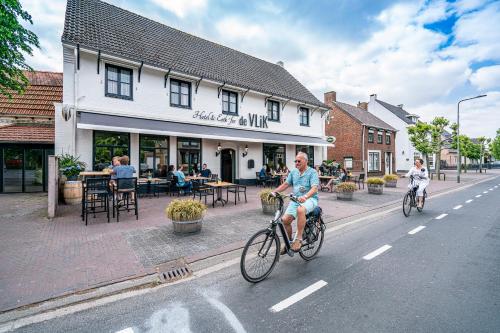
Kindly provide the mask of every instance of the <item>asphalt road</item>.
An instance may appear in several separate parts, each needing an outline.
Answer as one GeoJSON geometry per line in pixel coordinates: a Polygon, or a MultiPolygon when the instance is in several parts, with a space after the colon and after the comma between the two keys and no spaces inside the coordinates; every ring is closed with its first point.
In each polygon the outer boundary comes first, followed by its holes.
{"type": "Polygon", "coordinates": [[[145,294],[20,328],[18,332],[285,332],[500,332],[500,177],[459,191],[428,200],[422,213],[414,212],[406,219],[400,209],[384,216],[354,224],[341,230],[328,232],[324,245],[317,259],[305,263],[298,255],[293,258],[283,257],[267,280],[255,285],[247,283],[241,276],[237,265],[185,282],[153,290],[145,294]]]}

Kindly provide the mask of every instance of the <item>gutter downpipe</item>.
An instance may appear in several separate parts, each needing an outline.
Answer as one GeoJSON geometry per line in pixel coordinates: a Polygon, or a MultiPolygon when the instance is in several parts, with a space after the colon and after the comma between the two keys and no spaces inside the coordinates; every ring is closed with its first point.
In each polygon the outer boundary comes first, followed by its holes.
{"type": "Polygon", "coordinates": [[[365,129],[366,127],[363,123],[362,128],[362,166],[364,174],[365,180],[367,179],[367,169],[365,165],[365,129]]]}

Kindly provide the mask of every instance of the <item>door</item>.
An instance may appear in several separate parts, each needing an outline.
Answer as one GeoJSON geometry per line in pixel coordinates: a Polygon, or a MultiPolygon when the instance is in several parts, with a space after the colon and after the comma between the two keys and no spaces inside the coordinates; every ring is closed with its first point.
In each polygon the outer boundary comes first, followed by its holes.
{"type": "Polygon", "coordinates": [[[198,150],[179,149],[178,152],[178,161],[179,165],[183,165],[184,167],[184,173],[187,174],[191,174],[194,172],[195,166],[198,171],[200,170],[200,151],[198,150]]]}
{"type": "Polygon", "coordinates": [[[385,174],[392,174],[392,153],[390,152],[386,152],[385,155],[385,174]]]}
{"type": "Polygon", "coordinates": [[[2,168],[3,178],[3,192],[23,192],[23,162],[24,158],[23,153],[23,149],[16,147],[8,147],[3,149],[3,164],[2,168]]]}
{"type": "Polygon", "coordinates": [[[223,149],[221,152],[221,176],[220,178],[224,181],[233,183],[234,181],[234,173],[233,175],[234,166],[235,158],[234,160],[235,152],[235,151],[231,149],[223,149]]]}
{"type": "Polygon", "coordinates": [[[41,192],[44,190],[43,183],[43,175],[44,153],[44,149],[25,149],[24,178],[24,192],[41,192]]]}

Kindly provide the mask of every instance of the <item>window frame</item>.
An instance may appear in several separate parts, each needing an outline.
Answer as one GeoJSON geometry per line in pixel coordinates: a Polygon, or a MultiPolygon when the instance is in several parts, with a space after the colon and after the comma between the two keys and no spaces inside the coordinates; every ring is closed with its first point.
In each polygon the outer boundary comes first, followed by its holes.
{"type": "Polygon", "coordinates": [[[153,152],[153,174],[157,169],[157,150],[166,150],[168,159],[167,168],[170,164],[170,136],[156,135],[145,134],[139,133],[139,167],[138,174],[141,175],[141,155],[142,151],[146,151],[153,152]],[[167,147],[160,147],[162,148],[147,146],[143,144],[141,139],[146,138],[153,138],[158,139],[163,138],[167,143],[167,147]]]}
{"type": "MultiPolygon", "coordinates": [[[[368,150],[368,172],[380,172],[381,170],[381,151],[379,150],[368,150]],[[377,160],[378,164],[376,167],[376,169],[370,168],[371,164],[371,156],[373,156],[376,154],[378,155],[378,159],[377,160]]],[[[374,160],[373,162],[375,162],[374,160]]]]}
{"type": "Polygon", "coordinates": [[[374,143],[374,130],[372,129],[368,129],[368,133],[367,140],[368,138],[368,143],[374,143]]]}
{"type": "Polygon", "coordinates": [[[119,66],[117,65],[106,63],[105,66],[105,96],[108,97],[117,98],[125,100],[133,100],[133,76],[134,72],[133,69],[119,66]],[[117,94],[108,92],[108,72],[111,67],[117,69],[117,94]],[[130,96],[122,95],[121,92],[121,85],[122,83],[121,78],[123,70],[130,71],[130,96]]]}
{"type": "Polygon", "coordinates": [[[109,145],[97,145],[96,147],[96,134],[98,134],[102,132],[110,134],[119,135],[125,135],[127,138],[127,150],[129,158],[131,155],[131,146],[130,133],[128,132],[106,131],[98,130],[94,130],[92,136],[93,134],[92,147],[92,168],[94,171],[96,164],[96,151],[98,147],[109,148],[111,151],[111,157],[110,164],[111,166],[113,156],[114,154],[115,148],[125,148],[125,146],[109,145]]]}
{"type": "Polygon", "coordinates": [[[276,122],[280,122],[280,102],[275,100],[268,100],[267,103],[267,111],[268,121],[276,122]],[[276,105],[277,103],[277,118],[276,120],[273,116],[273,105],[276,105]]]}
{"type": "Polygon", "coordinates": [[[173,78],[170,79],[169,90],[169,98],[170,106],[179,108],[190,109],[192,108],[192,102],[191,104],[192,96],[192,87],[191,82],[173,78]],[[177,93],[179,96],[179,104],[176,104],[172,103],[172,84],[173,82],[178,83],[179,87],[179,93],[177,93]],[[181,88],[182,84],[187,84],[188,86],[188,105],[186,106],[181,104],[182,98],[181,88]]]}
{"type": "Polygon", "coordinates": [[[239,110],[238,95],[240,95],[236,92],[228,90],[222,90],[222,114],[224,114],[234,116],[238,116],[239,114],[239,110]],[[235,108],[236,110],[234,113],[230,111],[230,105],[232,104],[230,101],[232,93],[233,94],[234,94],[236,98],[235,108]],[[227,100],[228,106],[228,111],[224,111],[224,95],[225,93],[228,94],[228,102],[227,100]]]}
{"type": "Polygon", "coordinates": [[[309,108],[304,107],[300,107],[299,112],[299,122],[300,126],[310,127],[310,112],[309,108]],[[303,113],[305,110],[307,117],[307,123],[303,123],[303,117],[304,119],[303,113]]]}
{"type": "Polygon", "coordinates": [[[385,135],[385,141],[386,145],[390,145],[391,143],[391,134],[390,132],[386,132],[385,135]]]}
{"type": "Polygon", "coordinates": [[[377,144],[383,144],[384,140],[383,136],[384,134],[384,132],[379,130],[377,132],[377,144]]]}

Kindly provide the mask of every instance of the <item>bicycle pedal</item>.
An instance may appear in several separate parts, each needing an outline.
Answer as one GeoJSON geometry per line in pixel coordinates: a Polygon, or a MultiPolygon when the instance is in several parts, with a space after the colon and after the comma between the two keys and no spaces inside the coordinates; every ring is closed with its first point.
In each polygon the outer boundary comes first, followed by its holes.
{"type": "Polygon", "coordinates": [[[291,257],[292,257],[296,254],[295,253],[294,251],[290,249],[290,250],[287,251],[287,254],[291,257]]]}

